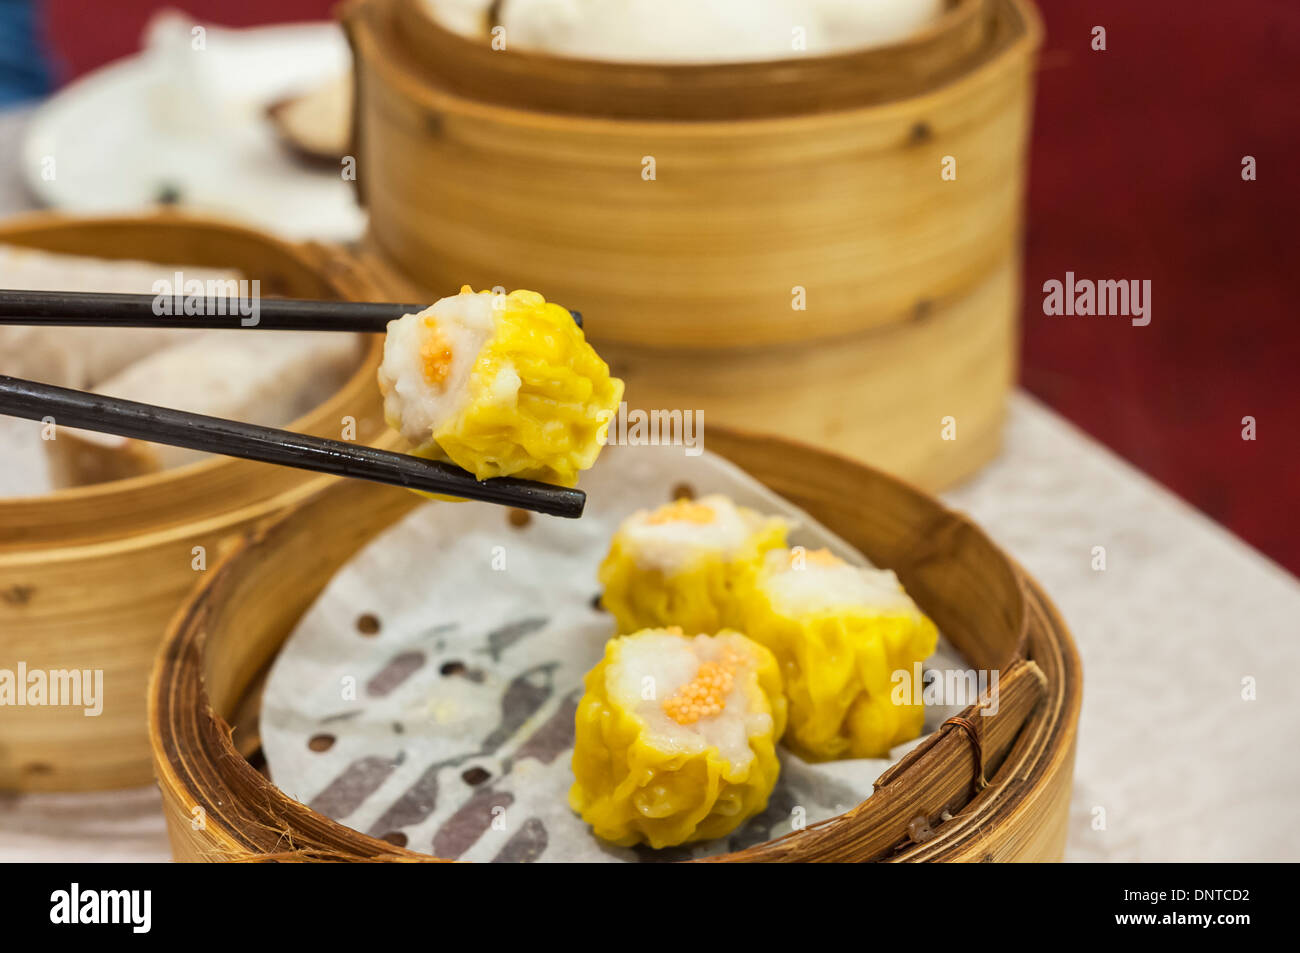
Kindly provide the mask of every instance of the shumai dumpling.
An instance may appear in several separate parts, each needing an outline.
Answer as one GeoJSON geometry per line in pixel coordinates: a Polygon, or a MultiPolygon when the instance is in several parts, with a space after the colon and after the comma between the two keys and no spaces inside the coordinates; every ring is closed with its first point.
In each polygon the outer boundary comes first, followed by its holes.
{"type": "Polygon", "coordinates": [[[424,311],[389,322],[378,379],[388,423],[411,443],[414,454],[452,462],[481,480],[508,475],[572,487],[580,472],[594,465],[623,395],[623,382],[611,376],[608,366],[596,353],[569,311],[530,291],[474,293],[467,285],[458,295],[443,298],[424,311]]]}
{"type": "Polygon", "coordinates": [[[893,672],[911,669],[934,653],[938,630],[909,597],[893,572],[850,565],[826,550],[806,551],[780,549],[770,551],[748,586],[732,624],[742,627],[748,636],[773,651],[780,666],[789,705],[790,726],[784,743],[806,759],[820,761],[849,757],[885,757],[893,746],[919,736],[924,720],[923,704],[897,704],[893,698],[893,672]]]}
{"type": "Polygon", "coordinates": [[[734,631],[688,637],[678,628],[647,630],[609,640],[603,660],[585,676],[585,693],[577,708],[571,805],[601,838],[623,847],[643,843],[659,848],[724,836],[765,808],[780,769],[774,748],[786,725],[786,705],[775,660],[769,651],[734,631]]]}
{"type": "Polygon", "coordinates": [[[736,505],[728,497],[714,493],[695,500],[679,500],[652,510],[639,510],[623,521],[612,540],[610,550],[597,573],[603,586],[602,605],[615,616],[619,632],[676,625],[689,632],[716,633],[734,613],[735,599],[745,580],[758,570],[764,552],[784,545],[788,522],[736,505]]]}

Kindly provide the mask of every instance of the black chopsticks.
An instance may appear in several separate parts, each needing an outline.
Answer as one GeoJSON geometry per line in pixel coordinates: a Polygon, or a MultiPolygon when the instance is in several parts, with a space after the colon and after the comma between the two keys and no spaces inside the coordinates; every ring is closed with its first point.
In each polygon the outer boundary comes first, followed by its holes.
{"type": "Polygon", "coordinates": [[[55,424],[359,479],[520,508],[565,518],[581,517],[585,504],[585,492],[526,480],[501,477],[478,482],[473,475],[450,464],[364,446],[89,393],[0,375],[0,413],[35,420],[53,418],[55,424]]]}
{"type": "MultiPolygon", "coordinates": [[[[56,425],[82,429],[508,506],[566,518],[581,517],[586,497],[582,491],[514,478],[479,479],[454,465],[376,448],[136,402],[0,375],[0,413],[36,420],[52,418],[56,425]]],[[[383,333],[389,321],[424,310],[425,305],[231,296],[193,296],[0,290],[0,325],[328,331],[383,333]]],[[[583,322],[579,312],[570,312],[580,328],[583,322]]]]}
{"type": "MultiPolygon", "coordinates": [[[[134,327],[212,329],[256,328],[266,330],[331,331],[383,333],[389,321],[424,310],[427,305],[233,296],[200,296],[0,290],[0,325],[134,327]]],[[[575,322],[582,328],[582,314],[572,311],[575,322]]]]}

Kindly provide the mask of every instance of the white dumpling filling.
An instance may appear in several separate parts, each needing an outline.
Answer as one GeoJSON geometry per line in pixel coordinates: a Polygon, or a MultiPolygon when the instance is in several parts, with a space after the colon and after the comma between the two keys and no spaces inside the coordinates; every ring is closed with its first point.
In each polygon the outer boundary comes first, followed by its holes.
{"type": "MultiPolygon", "coordinates": [[[[496,296],[489,293],[464,292],[441,299],[425,310],[389,322],[378,379],[385,403],[385,416],[404,438],[416,445],[425,444],[438,429],[462,412],[469,398],[469,379],[480,352],[494,333],[496,296]]],[[[521,382],[513,367],[506,365],[498,373],[489,388],[494,400],[513,402],[521,382]]]]}
{"type": "Polygon", "coordinates": [[[798,617],[819,612],[856,607],[890,610],[918,611],[893,571],[851,565],[823,550],[800,552],[781,549],[767,552],[757,585],[778,613],[791,617],[798,617]]]}
{"type": "Polygon", "coordinates": [[[638,567],[670,573],[683,567],[702,555],[717,555],[724,559],[732,558],[766,519],[755,513],[740,510],[727,496],[711,494],[689,503],[670,504],[657,510],[641,510],[626,519],[620,529],[633,550],[638,567]]]}
{"type": "Polygon", "coordinates": [[[649,743],[658,750],[698,753],[715,746],[722,758],[738,769],[750,764],[754,756],[748,738],[772,732],[772,716],[754,705],[762,693],[756,686],[750,691],[753,660],[749,643],[735,634],[703,635],[683,639],[678,630],[651,630],[623,637],[625,644],[617,662],[608,666],[605,674],[607,695],[616,704],[634,713],[645,724],[649,743]],[[684,725],[670,716],[664,706],[699,675],[702,662],[719,664],[729,658],[735,667],[732,685],[721,711],[684,725]]]}

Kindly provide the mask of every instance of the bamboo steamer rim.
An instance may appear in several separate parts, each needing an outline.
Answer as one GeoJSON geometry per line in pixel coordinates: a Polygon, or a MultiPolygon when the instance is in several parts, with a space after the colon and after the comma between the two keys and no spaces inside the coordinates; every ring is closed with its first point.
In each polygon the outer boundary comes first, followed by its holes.
{"type": "MultiPolygon", "coordinates": [[[[965,778],[916,775],[920,763],[943,747],[949,756],[928,763],[967,766],[975,778],[984,772],[961,732],[937,731],[882,776],[873,795],[848,812],[775,840],[708,860],[743,861],[834,859],[926,860],[995,859],[988,848],[997,825],[1016,824],[1034,834],[1047,811],[1067,812],[1082,684],[1078,654],[1059,614],[1040,588],[973,523],[902,481],[846,458],[785,439],[715,427],[714,436],[728,443],[793,455],[813,467],[856,471],[904,498],[923,503],[934,512],[931,525],[959,529],[1001,557],[998,568],[1011,574],[1025,610],[1011,626],[1018,633],[1014,655],[1006,667],[1020,688],[1042,692],[1020,703],[1029,707],[985,788],[963,803],[934,840],[895,848],[895,853],[869,858],[830,856],[864,833],[864,811],[886,801],[897,820],[905,782],[968,783],[965,778]]],[[[150,741],[164,804],[186,828],[195,808],[205,811],[205,860],[351,860],[425,862],[442,860],[362,833],[337,822],[288,797],[239,754],[223,712],[214,712],[207,691],[208,633],[220,605],[244,577],[257,574],[256,553],[291,535],[296,520],[340,491],[337,484],[297,504],[273,522],[264,524],[224,557],[172,620],[155,662],[148,691],[150,741]],[[208,796],[204,788],[228,779],[248,797],[208,796]],[[276,836],[259,844],[256,833],[276,836]]],[[[918,564],[933,559],[946,536],[942,530],[913,557],[918,564]]],[[[254,674],[236,689],[245,696],[258,677],[254,674]]],[[[406,505],[392,520],[400,519],[411,507],[406,505]]],[[[977,705],[962,714],[974,717],[977,705]]]]}
{"type": "MultiPolygon", "coordinates": [[[[138,260],[134,254],[114,255],[114,248],[94,251],[60,249],[52,251],[38,240],[44,235],[114,227],[164,230],[173,226],[222,233],[233,240],[271,247],[305,273],[318,274],[321,283],[339,299],[347,296],[343,282],[331,275],[311,252],[316,243],[292,243],[232,220],[206,214],[161,210],[154,214],[81,216],[54,212],[29,213],[0,220],[0,243],[39,251],[111,260],[138,260]]],[[[115,499],[144,489],[161,495],[175,491],[177,487],[216,474],[264,466],[251,461],[214,456],[179,467],[97,484],[61,488],[36,496],[0,497],[0,527],[14,514],[35,514],[44,509],[79,504],[89,508],[98,503],[111,504],[115,499]]],[[[359,356],[357,367],[331,396],[285,426],[289,430],[307,432],[343,408],[349,394],[371,385],[372,365],[382,352],[382,340],[373,334],[359,356]]],[[[121,539],[89,544],[83,547],[63,545],[45,555],[31,548],[33,541],[24,539],[19,554],[24,565],[45,558],[55,560],[73,553],[84,555],[103,545],[112,552],[122,552],[125,544],[121,539]]],[[[143,530],[148,530],[148,509],[131,515],[143,530]]],[[[0,536],[0,567],[5,566],[7,542],[0,536]]],[[[202,262],[184,261],[175,263],[193,266],[202,262]]],[[[142,532],[141,546],[149,545],[142,532]]]]}
{"type": "MultiPolygon", "coordinates": [[[[345,0],[337,12],[347,30],[356,60],[364,59],[369,67],[384,72],[390,83],[403,86],[410,99],[435,113],[461,114],[479,120],[529,130],[570,131],[577,135],[596,135],[614,128],[629,135],[651,135],[672,140],[732,136],[740,126],[753,135],[814,135],[823,130],[855,125],[869,117],[878,121],[912,118],[920,104],[940,95],[954,96],[996,80],[1003,72],[1020,68],[1040,45],[1043,35],[1042,20],[1031,0],[990,0],[1012,20],[1011,38],[984,52],[969,69],[953,79],[891,101],[831,111],[735,119],[703,119],[684,121],[668,118],[627,118],[548,112],[490,102],[460,95],[431,81],[401,42],[394,51],[380,48],[391,27],[386,18],[392,0],[345,0]]],[[[355,143],[361,118],[359,109],[354,117],[352,138],[355,143]]]]}
{"type": "MultiPolygon", "coordinates": [[[[1064,673],[1064,677],[1042,680],[1045,692],[1038,709],[1044,720],[1042,730],[1031,734],[1023,731],[1016,747],[1008,754],[998,772],[1008,779],[1007,783],[1031,785],[1042,772],[1042,762],[1055,750],[1068,749],[1068,759],[1073,760],[1075,737],[1082,700],[1082,662],[1056,606],[1018,562],[1006,557],[1023,583],[1026,600],[1026,632],[1039,628],[1066,633],[1063,639],[1046,641],[1035,650],[1051,654],[1050,667],[1064,673]]],[[[982,835],[980,819],[958,815],[955,841],[946,845],[922,844],[913,849],[910,860],[923,861],[942,859],[940,851],[956,844],[977,844],[982,835]]],[[[1025,799],[1003,806],[1000,814],[1008,819],[1027,812],[1031,802],[1025,799]]],[[[1038,661],[1048,662],[1039,655],[1038,661]]],[[[1027,644],[1021,652],[1030,650],[1027,644]]]]}
{"type": "Polygon", "coordinates": [[[512,50],[508,59],[485,43],[487,36],[467,37],[440,24],[422,0],[398,0],[396,15],[403,42],[428,73],[450,86],[467,85],[476,97],[559,113],[628,116],[664,113],[694,120],[709,118],[710,114],[787,115],[840,108],[857,100],[879,101],[915,80],[961,68],[987,38],[986,8],[992,0],[944,0],[942,14],[911,34],[881,45],[853,48],[819,55],[760,60],[715,62],[644,62],[609,60],[536,50],[512,50]],[[718,99],[727,99],[727,108],[718,108],[718,99]]]}
{"type": "Polygon", "coordinates": [[[255,521],[271,516],[285,509],[287,500],[290,506],[318,492],[336,478],[325,473],[315,478],[270,497],[249,502],[235,509],[218,512],[191,523],[171,524],[156,529],[150,528],[126,537],[116,537],[94,542],[53,547],[7,551],[0,550],[0,571],[12,569],[27,572],[62,563],[80,563],[109,557],[123,559],[169,544],[201,538],[209,534],[218,534],[232,526],[255,521]]]}

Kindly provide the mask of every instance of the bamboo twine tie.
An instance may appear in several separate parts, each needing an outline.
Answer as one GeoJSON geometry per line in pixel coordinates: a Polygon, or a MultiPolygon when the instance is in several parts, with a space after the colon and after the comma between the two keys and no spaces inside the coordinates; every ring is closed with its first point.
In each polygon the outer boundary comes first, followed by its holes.
{"type": "Polygon", "coordinates": [[[970,720],[962,716],[953,716],[943,723],[940,730],[946,730],[950,725],[963,729],[973,748],[976,762],[977,772],[975,783],[975,792],[983,791],[987,786],[984,755],[981,739],[977,728],[970,720]]]}

